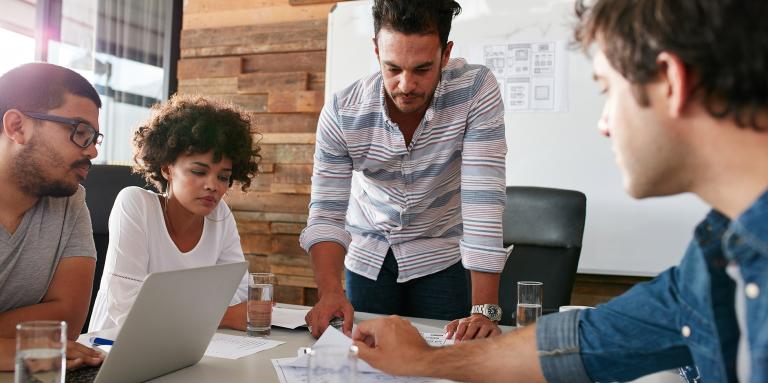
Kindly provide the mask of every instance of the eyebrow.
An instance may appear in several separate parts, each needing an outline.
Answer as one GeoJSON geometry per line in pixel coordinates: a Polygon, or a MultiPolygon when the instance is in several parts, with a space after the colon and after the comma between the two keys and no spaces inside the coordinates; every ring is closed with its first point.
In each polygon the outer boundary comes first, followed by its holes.
{"type": "MultiPolygon", "coordinates": [[[[201,162],[197,161],[193,161],[193,164],[210,169],[210,165],[209,165],[206,163],[201,162]]],[[[230,168],[225,168],[220,170],[224,171],[228,171],[230,172],[233,170],[230,168]]]]}
{"type": "MultiPolygon", "coordinates": [[[[421,68],[431,66],[435,63],[432,61],[427,61],[414,66],[414,68],[421,68]]],[[[390,61],[383,61],[384,64],[391,67],[401,68],[400,66],[390,61]]]]}

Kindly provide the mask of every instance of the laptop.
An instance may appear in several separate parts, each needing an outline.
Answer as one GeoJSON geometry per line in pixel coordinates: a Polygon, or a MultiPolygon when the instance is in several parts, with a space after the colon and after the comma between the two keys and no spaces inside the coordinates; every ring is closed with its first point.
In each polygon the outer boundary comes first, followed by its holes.
{"type": "MultiPolygon", "coordinates": [[[[108,355],[98,370],[94,382],[101,383],[141,382],[196,364],[203,356],[235,292],[248,268],[246,261],[205,267],[153,273],[146,278],[120,330],[108,355]]],[[[77,375],[79,370],[67,372],[67,381],[81,381],[77,375]]]]}

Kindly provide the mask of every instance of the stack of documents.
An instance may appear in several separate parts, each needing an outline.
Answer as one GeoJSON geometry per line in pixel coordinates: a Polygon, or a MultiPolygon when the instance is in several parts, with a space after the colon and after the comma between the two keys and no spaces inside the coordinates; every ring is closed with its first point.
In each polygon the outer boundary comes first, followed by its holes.
{"type": "MultiPolygon", "coordinates": [[[[272,362],[281,383],[295,383],[307,381],[307,368],[309,356],[303,350],[299,350],[299,356],[295,358],[272,359],[272,362]]],[[[361,383],[374,382],[401,382],[420,383],[449,382],[444,380],[416,377],[396,377],[385,374],[379,370],[372,367],[363,360],[357,359],[357,372],[358,370],[357,382],[361,383]]],[[[333,346],[348,347],[352,345],[353,341],[342,333],[332,327],[328,327],[327,329],[314,345],[317,346],[333,346]]],[[[422,334],[430,345],[435,346],[442,346],[452,344],[454,340],[446,340],[444,334],[426,333],[422,334]]]]}

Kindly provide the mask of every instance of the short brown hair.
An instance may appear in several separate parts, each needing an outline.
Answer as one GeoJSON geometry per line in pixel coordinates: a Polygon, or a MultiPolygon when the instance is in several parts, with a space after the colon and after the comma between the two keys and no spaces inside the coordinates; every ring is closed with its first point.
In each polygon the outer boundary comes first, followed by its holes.
{"type": "Polygon", "coordinates": [[[259,146],[254,143],[250,119],[248,115],[233,105],[200,97],[175,95],[168,102],[152,106],[153,114],[146,123],[138,127],[133,137],[134,151],[134,171],[143,175],[147,181],[153,184],[161,191],[166,191],[167,183],[160,170],[164,166],[174,163],[180,154],[196,154],[213,151],[214,161],[220,161],[224,156],[232,160],[232,174],[230,180],[230,187],[235,180],[241,183],[243,192],[247,190],[258,170],[258,163],[261,158],[259,146]]]}
{"type": "MultiPolygon", "coordinates": [[[[599,43],[611,65],[638,89],[657,77],[659,70],[656,60],[661,51],[675,54],[695,76],[691,94],[700,97],[707,111],[716,118],[732,117],[738,125],[761,131],[768,127],[758,126],[757,117],[768,105],[768,24],[765,20],[768,15],[768,1],[752,0],[593,0],[590,6],[585,5],[585,0],[577,0],[576,13],[579,20],[575,30],[575,39],[586,50],[595,42],[599,43]]],[[[642,95],[635,91],[636,98],[643,105],[642,95]]]]}

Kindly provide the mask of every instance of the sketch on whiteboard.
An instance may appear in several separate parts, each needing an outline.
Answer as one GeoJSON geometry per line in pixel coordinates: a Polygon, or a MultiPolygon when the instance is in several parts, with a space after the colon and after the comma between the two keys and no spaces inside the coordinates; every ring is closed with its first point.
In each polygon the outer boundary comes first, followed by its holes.
{"type": "Polygon", "coordinates": [[[494,44],[486,44],[483,48],[483,62],[495,75],[500,87],[507,111],[512,112],[544,111],[557,112],[567,111],[567,106],[565,94],[567,87],[566,75],[567,71],[566,64],[567,55],[564,42],[538,42],[494,44]]]}

